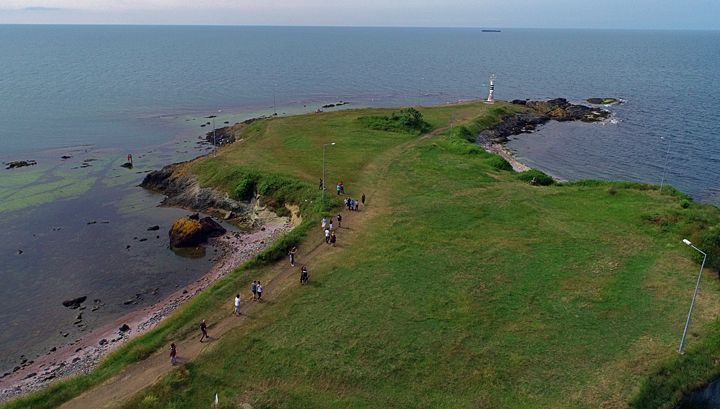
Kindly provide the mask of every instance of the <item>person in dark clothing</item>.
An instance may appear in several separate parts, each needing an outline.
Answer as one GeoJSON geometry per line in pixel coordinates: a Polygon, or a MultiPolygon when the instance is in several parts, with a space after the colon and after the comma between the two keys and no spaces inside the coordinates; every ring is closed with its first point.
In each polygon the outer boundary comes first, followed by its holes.
{"type": "Polygon", "coordinates": [[[200,325],[200,329],[202,333],[202,336],[200,342],[204,342],[202,341],[206,338],[210,339],[209,338],[209,336],[207,332],[207,325],[205,321],[206,320],[203,320],[200,325]]]}
{"type": "Polygon", "coordinates": [[[289,254],[290,258],[290,262],[291,266],[294,266],[295,264],[295,258],[297,251],[297,247],[293,247],[290,251],[289,254]]]}
{"type": "Polygon", "coordinates": [[[336,236],[334,232],[333,232],[330,237],[330,243],[334,248],[336,244],[336,236]]]}
{"type": "Polygon", "coordinates": [[[309,278],[309,275],[308,270],[306,266],[303,266],[301,270],[300,280],[300,284],[303,285],[307,283],[309,278]]]}
{"type": "Polygon", "coordinates": [[[338,229],[341,228],[342,219],[342,215],[340,214],[338,214],[337,219],[337,225],[338,229]]]}
{"type": "Polygon", "coordinates": [[[177,361],[177,354],[176,345],[173,343],[171,343],[170,350],[170,355],[171,365],[176,365],[177,361]]]}
{"type": "Polygon", "coordinates": [[[366,197],[364,193],[362,193],[361,201],[364,206],[365,203],[366,197]]]}

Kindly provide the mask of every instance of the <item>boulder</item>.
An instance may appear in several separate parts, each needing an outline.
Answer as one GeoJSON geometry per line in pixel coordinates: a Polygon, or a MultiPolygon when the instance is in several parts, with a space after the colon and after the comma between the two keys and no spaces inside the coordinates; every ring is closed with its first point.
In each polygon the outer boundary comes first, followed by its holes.
{"type": "Polygon", "coordinates": [[[129,169],[132,169],[133,168],[133,164],[131,162],[127,162],[123,164],[122,163],[121,167],[129,169]]]}
{"type": "Polygon", "coordinates": [[[21,160],[17,161],[12,161],[5,164],[6,166],[6,170],[17,168],[19,168],[29,166],[33,166],[37,164],[37,161],[33,160],[21,160]]]}
{"type": "Polygon", "coordinates": [[[66,300],[62,302],[63,306],[73,309],[75,309],[79,308],[82,303],[87,299],[87,296],[83,296],[72,299],[66,300]]]}
{"type": "Polygon", "coordinates": [[[123,324],[119,329],[119,331],[124,333],[125,332],[129,331],[130,329],[129,325],[125,324],[123,324]]]}
{"type": "Polygon", "coordinates": [[[206,242],[210,237],[217,237],[225,234],[226,229],[209,217],[196,220],[189,217],[177,219],[171,228],[169,234],[170,242],[171,246],[177,248],[190,247],[194,247],[206,242]]]}
{"type": "Polygon", "coordinates": [[[147,231],[156,231],[160,229],[159,225],[156,225],[152,226],[148,228],[147,227],[147,231]]]}

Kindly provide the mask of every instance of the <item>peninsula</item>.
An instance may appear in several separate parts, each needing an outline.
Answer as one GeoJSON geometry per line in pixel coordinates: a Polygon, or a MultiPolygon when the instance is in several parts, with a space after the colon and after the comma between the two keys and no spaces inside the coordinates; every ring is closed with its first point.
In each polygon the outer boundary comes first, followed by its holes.
{"type": "MultiPolygon", "coordinates": [[[[111,406],[123,408],[206,407],[217,397],[220,407],[488,407],[492,408],[667,407],[715,374],[711,361],[720,348],[714,340],[720,329],[713,316],[720,303],[720,283],[709,278],[695,313],[685,357],[676,352],[698,266],[682,238],[709,246],[717,240],[720,210],[698,203],[672,188],[625,182],[585,181],[558,183],[537,170],[515,171],[507,160],[482,148],[485,142],[500,143],[510,135],[529,131],[549,120],[602,120],[610,114],[605,109],[577,106],[560,99],[536,102],[470,102],[431,107],[344,110],[256,120],[226,128],[216,153],[149,174],[143,185],[167,194],[166,205],[212,209],[223,215],[248,206],[295,220],[297,226],[277,239],[257,256],[218,280],[151,331],[137,337],[107,357],[93,372],[56,383],[40,392],[7,403],[3,408],[73,408],[111,406]],[[327,244],[320,222],[323,217],[336,222],[337,243],[327,244]],[[259,280],[265,288],[262,302],[252,301],[249,284],[259,280]],[[169,343],[177,344],[178,366],[169,364],[169,343]],[[364,200],[356,212],[343,207],[344,199],[364,200]],[[198,325],[205,319],[211,340],[202,343],[198,325]],[[240,294],[243,316],[233,315],[232,301],[240,294]],[[309,283],[300,286],[300,268],[309,269],[309,283]],[[295,267],[287,259],[288,251],[297,246],[295,267]],[[324,173],[326,192],[318,182],[324,173]]],[[[716,245],[706,275],[719,266],[716,245]]]]}

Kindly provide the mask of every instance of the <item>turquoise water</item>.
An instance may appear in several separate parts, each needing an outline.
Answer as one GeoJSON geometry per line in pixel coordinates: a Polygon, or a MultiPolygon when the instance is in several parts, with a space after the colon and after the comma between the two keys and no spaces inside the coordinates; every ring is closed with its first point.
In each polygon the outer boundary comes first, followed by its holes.
{"type": "MultiPolygon", "coordinates": [[[[134,307],[123,306],[122,300],[158,286],[162,295],[201,276],[211,259],[180,260],[167,249],[166,228],[183,211],[154,208],[161,198],[135,188],[146,171],[206,152],[206,147],[196,144],[198,136],[211,129],[202,117],[223,110],[217,124],[267,113],[308,111],[328,102],[349,101],[351,106],[427,105],[486,96],[489,73],[497,74],[496,95],[499,99],[565,97],[577,102],[588,97],[621,97],[627,102],[612,108],[613,120],[605,124],[550,124],[535,134],[518,138],[509,145],[524,161],[565,179],[596,177],[659,183],[667,161],[667,182],[702,200],[720,204],[720,121],[714,120],[720,96],[720,32],[533,30],[505,30],[501,33],[483,33],[476,29],[81,26],[0,26],[0,160],[38,159],[38,167],[0,172],[0,318],[8,326],[0,335],[0,369],[13,366],[22,352],[29,356],[66,341],[58,332],[73,330],[74,313],[59,306],[62,299],[83,295],[108,301],[108,309],[89,319],[91,328],[134,307]],[[118,167],[131,152],[139,165],[131,173],[118,167]],[[160,238],[146,234],[147,226],[161,224],[160,238]],[[85,159],[98,159],[85,168],[80,167],[85,159]],[[93,219],[110,223],[88,225],[93,219]],[[28,347],[30,336],[38,342],[28,347]]],[[[140,307],[156,300],[147,295],[140,307]]]]}

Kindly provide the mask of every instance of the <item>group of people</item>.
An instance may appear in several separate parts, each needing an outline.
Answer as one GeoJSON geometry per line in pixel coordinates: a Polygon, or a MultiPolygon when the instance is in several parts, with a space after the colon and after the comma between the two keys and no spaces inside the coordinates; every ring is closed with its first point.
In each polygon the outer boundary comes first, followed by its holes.
{"type": "MultiPolygon", "coordinates": [[[[325,239],[326,243],[334,247],[337,241],[336,230],[333,217],[323,217],[321,225],[325,235],[325,239]]],[[[262,302],[263,286],[259,280],[253,280],[251,286],[252,300],[262,302]]],[[[345,198],[344,202],[346,207],[350,210],[354,211],[358,210],[359,203],[365,204],[366,197],[363,192],[360,202],[351,198],[345,198]]],[[[300,284],[303,285],[307,284],[309,279],[309,271],[307,267],[303,265],[300,272],[300,284]]],[[[241,298],[239,293],[235,295],[234,304],[234,315],[241,316],[241,298]]],[[[170,359],[173,366],[177,364],[177,347],[175,343],[171,343],[170,348],[170,359]]],[[[210,338],[207,331],[207,325],[205,319],[200,324],[201,337],[200,342],[210,338]]],[[[290,265],[294,268],[298,249],[294,245],[289,252],[290,265]]],[[[338,195],[345,193],[343,182],[338,182],[337,187],[338,195]]],[[[337,228],[341,227],[343,219],[341,213],[336,216],[337,228]]]]}
{"type": "MultiPolygon", "coordinates": [[[[337,237],[335,231],[333,223],[333,218],[328,219],[327,217],[323,217],[321,224],[325,237],[325,242],[330,245],[335,246],[337,241],[337,237]]],[[[342,216],[338,213],[338,229],[342,221],[342,216]]]]}

